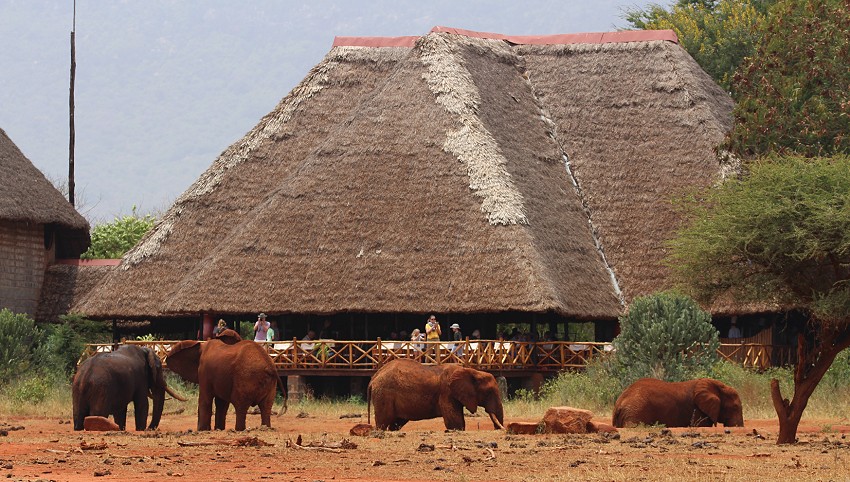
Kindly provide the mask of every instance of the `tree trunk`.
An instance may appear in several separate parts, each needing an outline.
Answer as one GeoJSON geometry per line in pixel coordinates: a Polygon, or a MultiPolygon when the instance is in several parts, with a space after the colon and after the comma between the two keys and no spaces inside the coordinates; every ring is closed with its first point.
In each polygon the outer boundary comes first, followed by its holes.
{"type": "Polygon", "coordinates": [[[782,398],[778,380],[771,379],[771,392],[773,404],[778,416],[779,424],[779,435],[776,444],[786,444],[795,443],[798,426],[809,399],[812,394],[839,352],[850,345],[850,338],[846,329],[827,333],[826,329],[818,333],[822,339],[820,343],[816,341],[811,351],[807,350],[808,346],[804,334],[798,334],[798,353],[794,379],[794,394],[791,401],[782,398]]]}

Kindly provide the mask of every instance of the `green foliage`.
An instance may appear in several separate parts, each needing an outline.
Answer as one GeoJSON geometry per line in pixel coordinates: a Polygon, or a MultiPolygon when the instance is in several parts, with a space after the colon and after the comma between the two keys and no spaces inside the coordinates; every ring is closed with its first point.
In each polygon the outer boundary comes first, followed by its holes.
{"type": "Polygon", "coordinates": [[[780,163],[769,162],[753,165],[748,176],[737,180],[729,180],[707,192],[704,199],[692,199],[684,205],[688,223],[669,244],[671,252],[668,262],[679,285],[698,300],[708,303],[720,295],[732,296],[739,300],[773,301],[809,310],[822,321],[845,324],[850,317],[850,170],[850,158],[838,157],[833,159],[787,159],[780,163]]]}
{"type": "Polygon", "coordinates": [[[620,317],[621,334],[612,341],[616,351],[611,368],[623,387],[642,377],[650,377],[671,381],[685,380],[707,371],[717,362],[719,343],[718,332],[711,322],[711,315],[704,311],[689,297],[674,293],[659,293],[648,296],[635,298],[626,314],[620,317]]]}
{"type": "Polygon", "coordinates": [[[560,406],[564,405],[583,408],[598,412],[610,411],[623,388],[623,384],[612,371],[612,364],[610,359],[597,358],[590,362],[584,371],[568,371],[560,373],[557,377],[545,383],[540,392],[540,399],[550,406],[560,406]]]}
{"type": "Polygon", "coordinates": [[[242,322],[237,322],[236,326],[239,327],[239,333],[243,340],[254,340],[255,334],[253,329],[255,322],[249,321],[240,321],[242,322]]]}
{"type": "Polygon", "coordinates": [[[770,10],[770,19],[755,52],[735,75],[733,86],[738,103],[735,110],[736,123],[727,147],[741,157],[750,158],[771,153],[794,154],[807,157],[830,156],[837,153],[850,154],[850,39],[850,10],[845,0],[785,0],[770,10]]]}
{"type": "Polygon", "coordinates": [[[35,326],[35,322],[25,314],[17,314],[4,307],[0,312],[0,383],[7,383],[29,369],[33,360],[32,352],[42,335],[41,330],[35,326]]]}
{"type": "Polygon", "coordinates": [[[11,385],[8,394],[9,398],[13,401],[20,404],[40,404],[48,397],[54,384],[54,380],[50,376],[30,374],[32,375],[23,377],[11,385]]]}
{"type": "Polygon", "coordinates": [[[626,10],[625,19],[632,27],[640,29],[671,29],[675,31],[682,46],[713,79],[726,90],[730,90],[733,76],[746,57],[751,55],[761,36],[759,27],[766,17],[768,8],[775,0],[681,0],[668,9],[654,3],[646,9],[634,9],[626,10]]]}
{"type": "Polygon", "coordinates": [[[113,259],[122,257],[125,253],[139,242],[144,235],[154,227],[156,220],[155,216],[149,214],[142,216],[138,215],[134,206],[131,214],[116,218],[110,223],[100,224],[91,229],[91,245],[87,251],[80,256],[84,259],[113,259]]]}

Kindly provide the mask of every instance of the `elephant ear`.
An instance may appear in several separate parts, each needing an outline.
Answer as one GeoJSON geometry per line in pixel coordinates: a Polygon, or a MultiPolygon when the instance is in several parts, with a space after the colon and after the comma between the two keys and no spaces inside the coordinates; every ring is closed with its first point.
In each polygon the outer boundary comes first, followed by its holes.
{"type": "Polygon", "coordinates": [[[148,386],[151,387],[158,386],[164,383],[159,381],[163,379],[162,366],[161,362],[153,350],[147,347],[143,347],[142,349],[145,355],[148,374],[148,386]]]}
{"type": "Polygon", "coordinates": [[[172,346],[167,355],[166,360],[167,367],[187,381],[195,383],[199,383],[198,370],[201,353],[201,342],[193,340],[184,340],[172,346]]]}
{"type": "Polygon", "coordinates": [[[711,419],[714,425],[719,421],[721,405],[720,388],[716,380],[708,379],[698,379],[694,387],[694,403],[696,407],[704,413],[711,419]]]}
{"type": "Polygon", "coordinates": [[[478,398],[476,382],[473,370],[466,368],[460,368],[451,373],[449,379],[448,386],[451,397],[455,399],[463,405],[470,413],[475,413],[478,405],[478,398]]]}

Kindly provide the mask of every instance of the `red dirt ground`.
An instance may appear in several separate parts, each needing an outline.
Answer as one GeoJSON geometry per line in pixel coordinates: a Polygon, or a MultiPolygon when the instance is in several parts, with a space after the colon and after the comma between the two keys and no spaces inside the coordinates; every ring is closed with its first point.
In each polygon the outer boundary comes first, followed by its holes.
{"type": "MultiPolygon", "coordinates": [[[[778,429],[776,420],[751,420],[742,428],[673,429],[668,435],[655,428],[620,429],[619,439],[595,435],[512,435],[492,430],[489,420],[482,416],[467,416],[468,431],[445,433],[441,420],[412,422],[398,432],[359,437],[349,435],[350,428],[366,419],[304,416],[291,412],[272,419],[273,429],[259,428],[259,415],[249,415],[247,431],[194,432],[195,415],[165,415],[157,432],[74,432],[68,421],[55,418],[14,418],[0,421],[0,452],[0,476],[15,480],[195,480],[214,481],[277,480],[309,481],[544,480],[848,480],[850,476],[850,427],[847,420],[805,420],[800,428],[798,445],[777,447],[775,440],[778,429]]],[[[508,422],[536,420],[507,416],[508,422]]],[[[232,412],[227,425],[233,427],[232,412]]]]}

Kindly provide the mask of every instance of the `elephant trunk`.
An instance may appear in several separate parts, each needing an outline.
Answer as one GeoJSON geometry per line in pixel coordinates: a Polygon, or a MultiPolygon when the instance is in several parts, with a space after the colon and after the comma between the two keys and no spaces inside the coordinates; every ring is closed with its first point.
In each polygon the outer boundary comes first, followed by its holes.
{"type": "Polygon", "coordinates": [[[494,402],[494,403],[486,405],[485,409],[494,425],[494,429],[499,429],[504,430],[504,416],[503,407],[499,399],[494,402]]]}
{"type": "Polygon", "coordinates": [[[153,402],[153,408],[151,421],[148,427],[148,430],[155,430],[158,426],[163,412],[166,389],[162,387],[154,386],[151,391],[153,402]]]}

